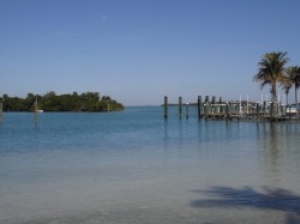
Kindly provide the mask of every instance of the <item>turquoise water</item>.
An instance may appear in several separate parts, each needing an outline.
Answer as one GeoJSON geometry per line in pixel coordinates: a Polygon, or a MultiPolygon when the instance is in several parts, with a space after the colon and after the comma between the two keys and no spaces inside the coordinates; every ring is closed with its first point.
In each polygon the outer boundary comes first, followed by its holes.
{"type": "Polygon", "coordinates": [[[0,223],[191,223],[300,223],[300,137],[300,123],[294,122],[269,123],[265,122],[237,122],[197,120],[196,109],[191,107],[189,111],[189,120],[184,117],[179,121],[176,107],[170,107],[168,120],[163,119],[163,107],[129,107],[123,112],[101,113],[39,113],[39,123],[35,126],[33,113],[5,113],[0,128],[0,223]]]}

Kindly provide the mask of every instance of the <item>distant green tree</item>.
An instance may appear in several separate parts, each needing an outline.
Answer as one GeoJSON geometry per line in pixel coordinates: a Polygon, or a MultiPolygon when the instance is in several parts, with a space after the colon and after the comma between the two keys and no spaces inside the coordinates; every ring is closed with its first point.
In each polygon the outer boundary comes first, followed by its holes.
{"type": "Polygon", "coordinates": [[[53,91],[51,91],[49,92],[44,95],[43,94],[43,99],[47,99],[53,97],[57,96],[55,95],[57,94],[53,91]]]}
{"type": "Polygon", "coordinates": [[[25,98],[34,98],[36,96],[32,93],[27,93],[27,97],[25,98]]]}

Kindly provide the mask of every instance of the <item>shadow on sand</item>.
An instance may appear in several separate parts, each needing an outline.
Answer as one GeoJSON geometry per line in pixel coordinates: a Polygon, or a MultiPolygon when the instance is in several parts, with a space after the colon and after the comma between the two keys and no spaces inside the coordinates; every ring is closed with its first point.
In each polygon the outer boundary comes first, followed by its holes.
{"type": "Polygon", "coordinates": [[[300,223],[300,196],[293,193],[293,192],[283,189],[272,189],[264,186],[264,193],[259,192],[254,190],[250,187],[246,187],[239,189],[235,188],[223,187],[213,187],[208,190],[195,190],[192,192],[209,195],[215,199],[210,199],[194,200],[190,202],[190,206],[199,208],[216,207],[222,207],[226,208],[233,207],[250,207],[259,209],[274,210],[286,212],[287,216],[286,220],[286,224],[293,224],[300,223]]]}

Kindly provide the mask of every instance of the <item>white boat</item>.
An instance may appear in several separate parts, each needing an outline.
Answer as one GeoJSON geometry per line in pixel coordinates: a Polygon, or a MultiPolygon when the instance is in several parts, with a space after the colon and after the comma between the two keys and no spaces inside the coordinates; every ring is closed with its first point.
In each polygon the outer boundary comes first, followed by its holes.
{"type": "Polygon", "coordinates": [[[297,114],[297,108],[291,107],[286,109],[286,113],[291,114],[297,114]]]}
{"type": "Polygon", "coordinates": [[[40,113],[45,112],[43,110],[39,109],[38,110],[38,105],[37,96],[36,99],[34,106],[34,111],[38,113],[40,113]]]}

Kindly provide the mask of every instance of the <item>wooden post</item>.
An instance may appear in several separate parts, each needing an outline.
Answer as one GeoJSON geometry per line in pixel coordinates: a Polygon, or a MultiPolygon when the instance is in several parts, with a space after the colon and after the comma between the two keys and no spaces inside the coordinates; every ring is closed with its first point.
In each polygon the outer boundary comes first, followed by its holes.
{"type": "Polygon", "coordinates": [[[164,98],[164,118],[168,118],[168,98],[166,95],[164,98]]]}
{"type": "Polygon", "coordinates": [[[229,103],[227,101],[226,106],[226,117],[228,120],[229,116],[229,103]]]}
{"type": "Polygon", "coordinates": [[[212,98],[212,104],[215,104],[216,102],[216,97],[214,95],[212,98]]]}
{"type": "Polygon", "coordinates": [[[211,112],[213,114],[215,114],[215,110],[216,98],[214,95],[212,98],[211,112]]]}
{"type": "Polygon", "coordinates": [[[189,117],[189,103],[186,103],[186,119],[190,118],[189,117]]]}
{"type": "Polygon", "coordinates": [[[179,117],[181,120],[182,116],[182,97],[179,97],[179,117]]]}
{"type": "Polygon", "coordinates": [[[239,116],[243,115],[242,114],[242,97],[240,94],[239,108],[239,116]]]}
{"type": "Polygon", "coordinates": [[[234,102],[230,102],[229,105],[229,118],[232,118],[230,117],[236,113],[236,104],[234,102]]]}
{"type": "Polygon", "coordinates": [[[209,102],[209,96],[205,96],[205,103],[209,102]]]}
{"type": "Polygon", "coordinates": [[[201,111],[202,97],[200,96],[198,96],[198,105],[197,103],[198,107],[198,119],[201,119],[201,111]]]}
{"type": "Polygon", "coordinates": [[[222,102],[222,97],[219,97],[219,111],[221,115],[223,115],[223,111],[222,102]]]}

